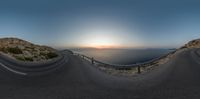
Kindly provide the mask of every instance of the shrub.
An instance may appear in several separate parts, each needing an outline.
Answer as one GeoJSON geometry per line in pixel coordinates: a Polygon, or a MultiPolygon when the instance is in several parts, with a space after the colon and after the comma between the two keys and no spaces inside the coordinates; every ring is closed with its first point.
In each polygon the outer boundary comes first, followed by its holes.
{"type": "Polygon", "coordinates": [[[58,56],[56,53],[51,52],[47,53],[46,59],[47,58],[49,59],[54,58],[58,56]]]}
{"type": "Polygon", "coordinates": [[[14,54],[22,54],[23,53],[22,50],[17,47],[13,48],[7,48],[7,51],[14,54]]]}
{"type": "Polygon", "coordinates": [[[5,53],[9,52],[5,49],[7,48],[0,48],[0,52],[1,51],[5,53]]]}
{"type": "Polygon", "coordinates": [[[33,58],[31,57],[27,57],[15,56],[16,59],[22,61],[33,61],[33,58]]]}
{"type": "Polygon", "coordinates": [[[47,54],[43,52],[40,52],[41,57],[42,56],[46,56],[47,54]]]}
{"type": "Polygon", "coordinates": [[[25,57],[25,59],[24,57],[25,61],[33,61],[33,58],[31,57],[25,57]]]}
{"type": "Polygon", "coordinates": [[[25,61],[25,59],[24,58],[19,56],[15,56],[16,59],[21,61],[25,61]]]}
{"type": "Polygon", "coordinates": [[[32,57],[36,58],[39,57],[35,55],[32,57]]]}
{"type": "Polygon", "coordinates": [[[179,49],[183,49],[188,47],[187,46],[183,46],[179,49]]]}

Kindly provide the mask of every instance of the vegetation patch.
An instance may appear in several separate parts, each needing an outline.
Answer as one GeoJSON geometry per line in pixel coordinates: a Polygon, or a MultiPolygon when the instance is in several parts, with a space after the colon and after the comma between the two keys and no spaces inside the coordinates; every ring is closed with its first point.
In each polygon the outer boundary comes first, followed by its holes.
{"type": "Polygon", "coordinates": [[[22,54],[23,53],[22,50],[17,47],[13,48],[7,48],[7,50],[9,53],[16,54],[22,54]]]}
{"type": "Polygon", "coordinates": [[[22,61],[26,61],[30,62],[45,61],[49,59],[51,59],[57,57],[58,55],[54,49],[49,47],[45,46],[36,45],[26,41],[20,39],[14,38],[4,38],[0,39],[0,52],[1,52],[10,57],[10,56],[18,60],[22,61]]]}
{"type": "Polygon", "coordinates": [[[5,53],[7,53],[9,52],[5,49],[7,48],[0,48],[0,52],[1,51],[5,53]]]}
{"type": "Polygon", "coordinates": [[[24,57],[25,61],[33,61],[33,58],[31,57],[25,57],[25,59],[24,57]]]}
{"type": "Polygon", "coordinates": [[[16,56],[15,57],[16,59],[21,61],[25,61],[24,57],[16,56]]]}
{"type": "Polygon", "coordinates": [[[48,53],[47,54],[47,58],[49,59],[54,58],[58,56],[56,53],[50,52],[48,53]]]}

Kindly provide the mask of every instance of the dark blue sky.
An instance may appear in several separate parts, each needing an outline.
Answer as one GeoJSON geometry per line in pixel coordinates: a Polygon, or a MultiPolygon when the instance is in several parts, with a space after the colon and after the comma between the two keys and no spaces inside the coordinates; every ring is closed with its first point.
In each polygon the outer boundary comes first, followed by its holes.
{"type": "Polygon", "coordinates": [[[31,0],[26,0],[22,1],[18,0],[6,0],[4,1],[0,0],[0,37],[17,37],[31,41],[35,43],[49,45],[56,47],[78,47],[89,46],[94,47],[95,45],[100,46],[109,46],[132,47],[143,47],[160,48],[179,47],[185,43],[190,40],[195,39],[200,37],[200,1],[196,0],[31,0]]]}

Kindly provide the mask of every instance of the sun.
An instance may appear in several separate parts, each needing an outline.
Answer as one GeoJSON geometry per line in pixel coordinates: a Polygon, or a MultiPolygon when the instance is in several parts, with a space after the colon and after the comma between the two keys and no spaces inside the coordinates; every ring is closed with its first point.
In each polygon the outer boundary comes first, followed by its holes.
{"type": "Polygon", "coordinates": [[[105,37],[107,36],[103,37],[102,36],[100,37],[95,37],[89,41],[91,42],[87,44],[89,46],[87,47],[92,47],[100,49],[107,48],[111,48],[115,46],[116,46],[116,45],[113,39],[109,37],[105,37]]]}
{"type": "Polygon", "coordinates": [[[96,35],[92,37],[90,37],[90,39],[83,45],[87,45],[84,47],[90,47],[100,49],[111,48],[115,48],[119,47],[119,44],[117,44],[116,38],[112,37],[114,36],[106,35],[96,35]]]}

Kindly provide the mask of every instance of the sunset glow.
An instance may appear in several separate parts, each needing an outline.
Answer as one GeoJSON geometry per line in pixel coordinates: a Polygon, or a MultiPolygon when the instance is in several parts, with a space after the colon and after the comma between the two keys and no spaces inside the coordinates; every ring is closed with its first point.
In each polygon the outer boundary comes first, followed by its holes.
{"type": "Polygon", "coordinates": [[[128,37],[127,37],[122,34],[119,33],[125,33],[121,30],[117,29],[113,29],[112,28],[108,29],[95,29],[97,30],[91,29],[91,31],[88,30],[86,33],[88,34],[86,35],[85,35],[81,38],[80,42],[81,41],[79,46],[85,48],[91,48],[102,49],[106,49],[115,48],[113,49],[122,48],[129,48],[138,46],[137,42],[130,42],[128,41],[128,37]],[[118,33],[118,31],[121,31],[123,32],[118,33]],[[119,30],[117,31],[115,30],[119,30]]]}
{"type": "Polygon", "coordinates": [[[91,36],[91,40],[90,38],[86,43],[85,41],[85,45],[84,43],[85,47],[89,47],[101,49],[104,48],[114,48],[119,47],[119,44],[117,44],[116,38],[112,37],[107,36],[109,35],[102,36],[96,35],[97,36],[92,38],[91,36]]]}
{"type": "Polygon", "coordinates": [[[130,47],[130,43],[128,39],[131,39],[125,35],[123,34],[126,33],[133,33],[130,29],[123,27],[126,25],[119,25],[123,23],[121,23],[116,21],[112,21],[111,19],[107,21],[101,21],[100,19],[96,19],[96,21],[95,22],[91,21],[83,22],[78,23],[77,27],[74,32],[75,33],[82,33],[85,35],[81,35],[81,37],[77,39],[79,45],[77,45],[86,48],[95,48],[99,49],[114,48],[121,48],[125,46],[127,45],[125,44],[129,44],[130,47]],[[118,23],[117,25],[114,23],[118,23]]]}
{"type": "Polygon", "coordinates": [[[14,37],[24,39],[37,44],[46,45],[51,46],[58,49],[90,47],[102,49],[103,48],[173,48],[178,48],[189,41],[193,39],[199,38],[200,32],[199,28],[200,24],[200,15],[199,13],[200,7],[195,0],[194,5],[185,3],[181,4],[181,0],[176,2],[171,2],[167,0],[155,0],[157,1],[147,0],[147,4],[143,1],[137,0],[116,0],[100,0],[96,1],[90,0],[91,1],[75,0],[62,0],[62,2],[57,2],[60,0],[53,2],[44,2],[40,5],[37,5],[42,2],[40,1],[37,3],[33,0],[33,3],[24,4],[25,2],[16,1],[16,3],[6,5],[2,3],[1,9],[0,24],[0,38],[9,37],[14,37]],[[168,5],[170,8],[169,10],[168,5]]]}

